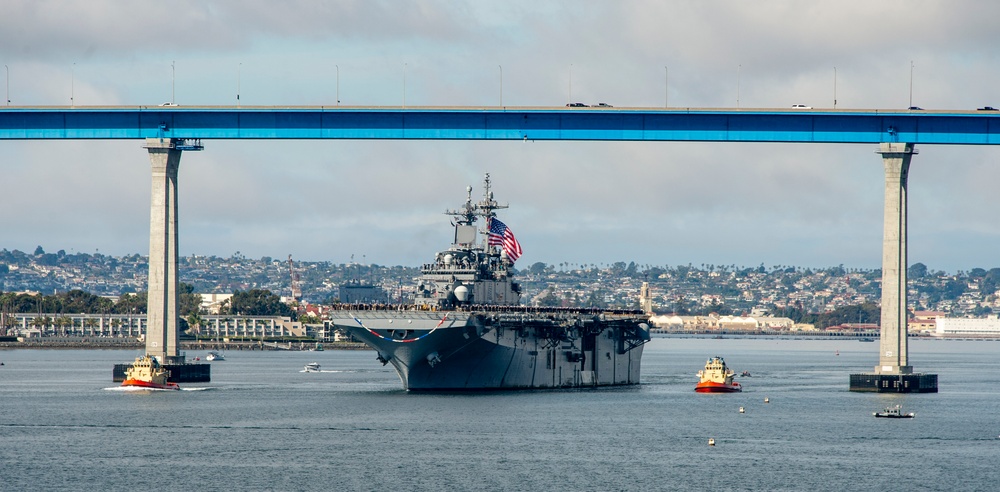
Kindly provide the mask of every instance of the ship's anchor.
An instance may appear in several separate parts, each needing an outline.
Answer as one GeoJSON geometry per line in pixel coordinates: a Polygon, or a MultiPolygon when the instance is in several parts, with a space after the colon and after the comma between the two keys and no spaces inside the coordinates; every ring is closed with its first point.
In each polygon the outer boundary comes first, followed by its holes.
{"type": "Polygon", "coordinates": [[[378,353],[377,358],[377,359],[383,366],[387,364],[389,361],[380,353],[378,353]]]}
{"type": "Polygon", "coordinates": [[[437,351],[427,355],[426,359],[428,363],[433,369],[436,365],[442,361],[437,351]]]}

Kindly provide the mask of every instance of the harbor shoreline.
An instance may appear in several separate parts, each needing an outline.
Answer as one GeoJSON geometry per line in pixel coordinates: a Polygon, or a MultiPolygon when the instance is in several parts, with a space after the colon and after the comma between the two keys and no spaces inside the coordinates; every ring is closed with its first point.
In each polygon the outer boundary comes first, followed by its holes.
{"type": "MultiPolygon", "coordinates": [[[[35,338],[22,341],[8,341],[0,342],[0,350],[33,349],[95,349],[99,350],[116,349],[145,349],[145,343],[134,339],[90,337],[83,339],[61,338],[57,339],[35,338]]],[[[180,349],[186,351],[245,351],[263,350],[268,351],[307,351],[315,349],[315,344],[295,342],[284,343],[260,342],[213,342],[187,341],[181,340],[180,349]]],[[[323,344],[323,350],[372,350],[362,343],[350,342],[331,342],[323,344]]]]}

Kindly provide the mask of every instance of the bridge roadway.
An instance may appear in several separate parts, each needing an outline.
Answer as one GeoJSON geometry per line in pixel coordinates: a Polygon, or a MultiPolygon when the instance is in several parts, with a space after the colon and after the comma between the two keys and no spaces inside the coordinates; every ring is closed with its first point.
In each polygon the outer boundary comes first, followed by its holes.
{"type": "Polygon", "coordinates": [[[157,138],[208,139],[440,139],[463,140],[562,140],[858,143],[904,142],[913,144],[1000,145],[1000,111],[937,110],[781,109],[496,107],[350,107],[346,106],[254,107],[210,106],[0,107],[0,139],[134,139],[157,138]]]}
{"type": "Polygon", "coordinates": [[[111,139],[145,139],[152,167],[148,308],[146,352],[167,363],[184,363],[178,349],[177,274],[177,173],[182,150],[201,150],[200,139],[395,139],[760,142],[878,144],[885,171],[882,304],[879,363],[870,374],[851,374],[851,391],[906,392],[937,392],[937,375],[914,373],[908,360],[906,300],[907,240],[907,177],[916,144],[963,145],[1000,145],[1000,112],[993,110],[886,110],[652,108],[485,107],[366,107],[324,106],[294,107],[150,106],[78,107],[0,107],[0,140],[111,139]]]}

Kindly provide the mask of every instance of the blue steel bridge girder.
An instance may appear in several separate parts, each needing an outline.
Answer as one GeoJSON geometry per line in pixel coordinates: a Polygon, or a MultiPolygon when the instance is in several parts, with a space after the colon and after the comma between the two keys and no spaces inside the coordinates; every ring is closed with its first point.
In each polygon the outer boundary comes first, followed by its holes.
{"type": "Polygon", "coordinates": [[[1000,145],[1000,111],[787,110],[566,108],[517,108],[257,107],[135,107],[0,107],[0,140],[179,138],[183,139],[388,139],[666,141],[745,142],[860,143],[904,142],[914,144],[972,145],[1000,145]]]}

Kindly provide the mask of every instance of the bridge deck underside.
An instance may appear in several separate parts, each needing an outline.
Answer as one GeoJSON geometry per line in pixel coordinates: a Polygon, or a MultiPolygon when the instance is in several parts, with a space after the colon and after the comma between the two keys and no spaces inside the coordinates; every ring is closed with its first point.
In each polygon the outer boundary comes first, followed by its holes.
{"type": "Polygon", "coordinates": [[[460,140],[525,140],[688,141],[843,143],[908,142],[914,144],[1000,145],[1000,112],[815,111],[580,109],[548,109],[318,108],[201,108],[117,107],[113,108],[20,108],[0,109],[0,139],[142,139],[146,138],[227,139],[437,139],[460,140]]]}

